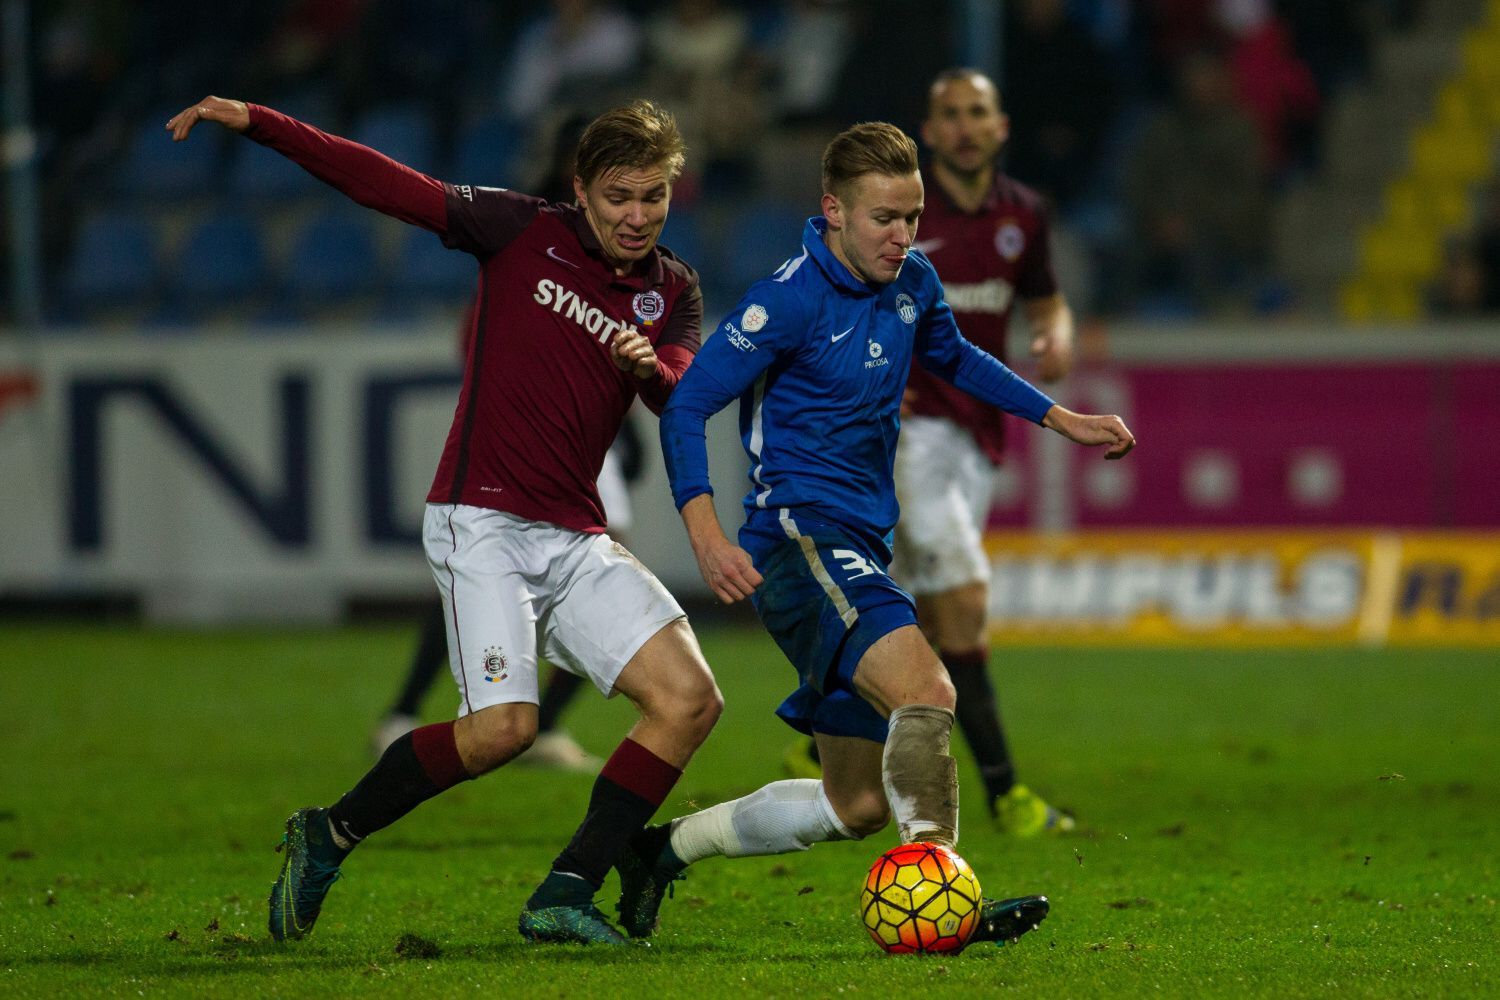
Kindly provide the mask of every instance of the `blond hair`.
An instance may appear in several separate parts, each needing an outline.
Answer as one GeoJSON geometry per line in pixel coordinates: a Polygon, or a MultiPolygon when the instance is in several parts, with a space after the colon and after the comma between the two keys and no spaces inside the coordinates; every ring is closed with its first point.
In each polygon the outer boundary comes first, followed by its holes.
{"type": "Polygon", "coordinates": [[[863,122],[846,129],[833,139],[825,150],[822,161],[822,191],[843,198],[852,183],[860,177],[870,173],[899,177],[918,172],[918,152],[915,142],[895,125],[883,122],[863,122]]]}
{"type": "Polygon", "coordinates": [[[676,180],[685,165],[685,145],[673,115],[651,101],[640,99],[630,104],[605,112],[591,122],[580,137],[575,172],[586,186],[605,171],[621,168],[632,169],[663,165],[671,182],[676,180]]]}

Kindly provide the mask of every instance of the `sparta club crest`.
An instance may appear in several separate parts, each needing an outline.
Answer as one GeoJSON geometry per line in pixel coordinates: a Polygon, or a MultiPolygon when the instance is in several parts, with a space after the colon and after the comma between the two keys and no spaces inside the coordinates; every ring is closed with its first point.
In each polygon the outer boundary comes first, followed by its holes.
{"type": "Polygon", "coordinates": [[[507,667],[507,660],[499,647],[491,647],[486,649],[482,665],[485,674],[484,678],[485,682],[494,683],[503,681],[508,678],[507,667]]]}
{"type": "Polygon", "coordinates": [[[1008,262],[1013,262],[1018,259],[1025,247],[1025,235],[1021,227],[1015,221],[1007,220],[998,228],[994,240],[997,252],[1008,262]]]}
{"type": "Polygon", "coordinates": [[[659,292],[653,290],[648,292],[636,294],[632,300],[632,308],[637,319],[645,326],[651,326],[665,314],[665,300],[659,292]]]}

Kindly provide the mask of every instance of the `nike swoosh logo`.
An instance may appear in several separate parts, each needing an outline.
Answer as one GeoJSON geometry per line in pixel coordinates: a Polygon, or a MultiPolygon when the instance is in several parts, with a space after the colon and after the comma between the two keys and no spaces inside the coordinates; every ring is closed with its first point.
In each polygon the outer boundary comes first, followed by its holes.
{"type": "Polygon", "coordinates": [[[839,334],[832,336],[831,341],[836,343],[850,333],[855,328],[852,326],[839,334]]]}
{"type": "Polygon", "coordinates": [[[929,254],[941,248],[945,243],[945,239],[940,238],[931,240],[915,242],[912,246],[918,250],[925,254],[929,254]]]}
{"type": "Polygon", "coordinates": [[[565,265],[578,270],[580,266],[558,255],[555,250],[555,246],[549,246],[545,253],[554,260],[565,265]]]}

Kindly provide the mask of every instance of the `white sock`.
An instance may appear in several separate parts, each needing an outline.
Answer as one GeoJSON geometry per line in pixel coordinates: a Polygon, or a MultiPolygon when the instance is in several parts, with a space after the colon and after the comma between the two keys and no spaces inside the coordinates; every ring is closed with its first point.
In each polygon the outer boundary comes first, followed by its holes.
{"type": "Polygon", "coordinates": [[[958,835],[958,784],[956,763],[950,754],[950,737],[955,717],[953,711],[934,705],[908,704],[891,712],[882,764],[883,785],[903,843],[930,840],[950,846],[956,846],[958,835]]]}
{"type": "Polygon", "coordinates": [[[690,864],[711,856],[737,857],[778,854],[808,849],[815,843],[859,838],[838,819],[819,779],[799,779],[774,782],[740,799],[725,802],[672,822],[671,849],[683,862],[690,864]]]}

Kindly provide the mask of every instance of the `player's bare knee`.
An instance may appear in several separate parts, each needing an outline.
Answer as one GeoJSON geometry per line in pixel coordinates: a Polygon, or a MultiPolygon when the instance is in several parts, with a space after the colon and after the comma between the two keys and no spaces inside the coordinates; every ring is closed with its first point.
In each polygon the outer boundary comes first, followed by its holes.
{"type": "Polygon", "coordinates": [[[870,791],[844,798],[833,803],[840,820],[856,838],[861,839],[877,834],[888,826],[891,820],[891,812],[884,795],[880,792],[870,791]]]}
{"type": "Polygon", "coordinates": [[[953,711],[956,707],[956,690],[948,674],[945,670],[941,675],[933,678],[928,687],[928,700],[924,703],[933,705],[953,711]]]}
{"type": "Polygon", "coordinates": [[[700,743],[707,737],[722,713],[724,703],[722,695],[711,675],[706,673],[701,677],[697,677],[662,699],[659,714],[684,736],[700,743]]]}
{"type": "Polygon", "coordinates": [[[537,725],[534,713],[530,714],[486,710],[470,717],[474,722],[460,744],[461,755],[467,770],[474,776],[492,771],[518,756],[531,746],[537,736],[537,725]]]}

